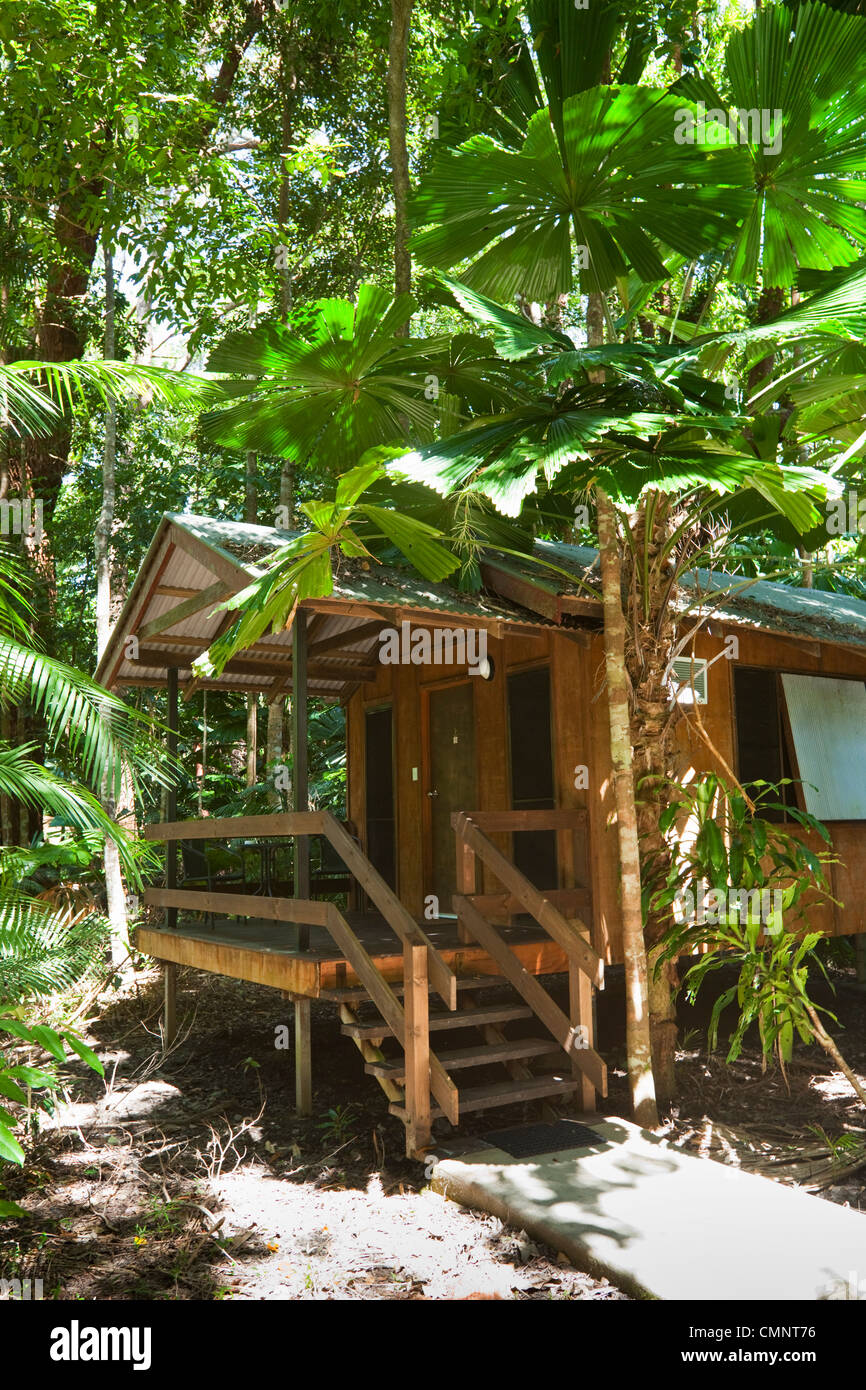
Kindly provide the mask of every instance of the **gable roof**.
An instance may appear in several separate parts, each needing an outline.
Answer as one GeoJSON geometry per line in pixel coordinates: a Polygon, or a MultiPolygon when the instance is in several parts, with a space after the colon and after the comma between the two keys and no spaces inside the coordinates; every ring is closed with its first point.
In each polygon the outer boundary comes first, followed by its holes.
{"type": "MultiPolygon", "coordinates": [[[[177,665],[181,686],[263,692],[266,698],[290,689],[292,674],[292,630],[266,634],[232,659],[218,679],[195,681],[190,667],[230,620],[219,604],[261,574],[268,560],[297,534],[276,528],[183,513],[167,513],[162,519],[97,669],[96,678],[108,686],[165,685],[169,666],[177,665]]],[[[556,626],[601,626],[599,555],[594,548],[541,540],[534,545],[537,560],[489,553],[481,561],[484,592],[465,594],[446,583],[432,583],[406,569],[340,559],[331,596],[304,602],[309,634],[308,681],[310,692],[323,698],[343,698],[362,681],[375,678],[378,627],[409,617],[484,627],[497,636],[507,624],[528,630],[556,626]]],[[[806,589],[714,571],[697,570],[682,579],[681,613],[708,615],[731,625],[866,649],[866,602],[842,594],[806,589]]]]}
{"type": "MultiPolygon", "coordinates": [[[[98,666],[95,678],[110,687],[166,685],[169,666],[177,666],[181,688],[218,688],[240,692],[261,691],[267,699],[290,689],[292,676],[292,630],[266,634],[235,656],[218,678],[197,681],[190,668],[231,618],[219,606],[261,574],[267,561],[298,534],[273,527],[234,522],[192,514],[164,514],[98,666]]],[[[342,560],[335,570],[332,595],[303,603],[309,634],[308,689],[321,698],[343,698],[361,681],[375,678],[378,643],[374,627],[401,621],[404,614],[416,620],[431,617],[450,625],[481,626],[498,635],[506,623],[531,630],[546,624],[541,616],[494,595],[462,594],[449,585],[432,583],[408,571],[358,560],[342,560]]]]}

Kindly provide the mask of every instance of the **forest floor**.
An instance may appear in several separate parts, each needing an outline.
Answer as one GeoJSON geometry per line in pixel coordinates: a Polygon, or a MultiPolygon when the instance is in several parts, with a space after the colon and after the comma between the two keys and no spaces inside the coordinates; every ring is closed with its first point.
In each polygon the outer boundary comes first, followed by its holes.
{"type": "MultiPolygon", "coordinates": [[[[41,1278],[46,1299],[418,1299],[617,1300],[626,1296],[493,1218],[462,1209],[429,1190],[423,1165],[403,1158],[403,1132],[352,1044],[339,1033],[335,1005],[313,1004],[314,1115],[306,1120],[294,1114],[291,1052],[275,1048],[278,1027],[292,1024],[292,1006],[266,988],[183,969],[178,982],[179,1043],[166,1055],[159,1049],[160,974],[145,966],[125,991],[101,995],[83,1032],[104,1061],[105,1079],[78,1067],[72,1092],[35,1137],[24,1170],[4,1175],[6,1194],[26,1208],[27,1217],[0,1226],[0,1277],[41,1278]]],[[[806,1154],[820,1176],[822,1196],[866,1212],[866,1167],[852,1173],[853,1147],[863,1136],[864,1117],[851,1089],[819,1049],[799,1046],[785,1084],[777,1069],[763,1074],[755,1047],[732,1066],[702,1050],[703,1015],[684,1010],[685,1045],[678,1062],[681,1097],[666,1126],[668,1139],[693,1151],[762,1171],[782,1158],[773,1176],[804,1178],[789,1160],[806,1154]]],[[[599,1049],[610,1063],[611,1087],[606,1113],[629,1114],[619,1030],[623,1014],[621,987],[614,974],[599,1006],[599,1049]]],[[[866,994],[850,987],[851,977],[837,971],[839,991],[831,1005],[844,1027],[838,1039],[855,1072],[866,1076],[866,994]]],[[[515,1107],[470,1118],[460,1134],[484,1132],[539,1116],[515,1107]]]]}

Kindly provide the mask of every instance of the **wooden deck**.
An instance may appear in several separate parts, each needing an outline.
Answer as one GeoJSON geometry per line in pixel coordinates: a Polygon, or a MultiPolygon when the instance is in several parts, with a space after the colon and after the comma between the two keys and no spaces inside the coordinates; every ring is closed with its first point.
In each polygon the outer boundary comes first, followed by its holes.
{"type": "MultiPolygon", "coordinates": [[[[158,959],[264,985],[311,998],[327,997],[330,991],[359,985],[358,977],[323,927],[310,927],[310,950],[298,951],[296,926],[260,919],[237,920],[218,916],[212,930],[200,920],[183,920],[176,929],[141,927],[137,935],[137,949],[158,959]]],[[[459,941],[456,919],[418,922],[450,968],[458,975],[501,975],[497,962],[480,946],[459,941]]],[[[403,950],[384,918],[375,913],[348,912],[346,920],[386,981],[403,982],[403,950]]],[[[499,928],[500,933],[525,969],[534,976],[568,971],[566,953],[533,923],[499,928]]]]}
{"type": "MultiPolygon", "coordinates": [[[[310,951],[299,951],[296,946],[297,928],[287,924],[253,919],[242,922],[218,916],[213,931],[202,922],[184,922],[171,932],[161,927],[140,927],[135,945],[147,955],[242,980],[315,999],[361,982],[323,927],[310,927],[310,951]]],[[[390,927],[378,913],[349,912],[346,919],[386,981],[403,981],[403,952],[390,927]]],[[[475,944],[458,940],[456,919],[420,923],[454,974],[500,974],[499,967],[488,952],[475,944]]],[[[499,929],[529,974],[557,974],[570,968],[565,953],[533,924],[499,929]]]]}

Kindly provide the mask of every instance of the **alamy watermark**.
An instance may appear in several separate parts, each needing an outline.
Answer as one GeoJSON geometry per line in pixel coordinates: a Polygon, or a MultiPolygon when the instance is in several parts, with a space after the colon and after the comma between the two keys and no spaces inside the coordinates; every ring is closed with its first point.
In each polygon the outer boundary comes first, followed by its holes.
{"type": "Polygon", "coordinates": [[[414,628],[409,620],[404,620],[398,629],[386,626],[379,634],[379,662],[384,665],[467,665],[470,674],[485,675],[488,668],[487,633],[484,628],[414,628]]]}
{"type": "Polygon", "coordinates": [[[678,924],[716,924],[737,921],[741,924],[761,923],[767,935],[775,935],[782,929],[783,893],[781,889],[738,889],[731,887],[723,889],[706,889],[699,883],[696,893],[690,889],[680,890],[672,901],[673,915],[678,924]]]}
{"type": "Polygon", "coordinates": [[[687,107],[679,108],[674,114],[675,123],[674,140],[678,145],[695,144],[720,145],[732,142],[746,145],[760,146],[765,155],[779,155],[782,146],[783,128],[782,110],[763,108],[734,108],[729,112],[719,108],[707,109],[706,102],[699,100],[694,111],[687,107]]]}
{"type": "Polygon", "coordinates": [[[849,534],[866,533],[866,496],[861,500],[856,490],[850,489],[848,493],[834,498],[828,498],[825,503],[826,521],[826,529],[829,535],[839,536],[849,534]]]}
{"type": "Polygon", "coordinates": [[[0,1282],[0,1300],[27,1301],[44,1300],[44,1287],[42,1278],[8,1279],[2,1278],[0,1282]]]}
{"type": "Polygon", "coordinates": [[[18,499],[0,499],[0,536],[24,536],[38,544],[43,539],[43,503],[41,499],[26,498],[22,501],[18,499]]]}

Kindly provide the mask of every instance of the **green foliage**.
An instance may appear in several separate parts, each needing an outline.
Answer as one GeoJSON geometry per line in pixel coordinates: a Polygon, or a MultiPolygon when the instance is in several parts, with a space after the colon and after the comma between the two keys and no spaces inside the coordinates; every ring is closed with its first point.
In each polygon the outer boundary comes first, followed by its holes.
{"type": "Polygon", "coordinates": [[[357,1107],[350,1105],[331,1107],[324,1118],[317,1122],[317,1127],[327,1142],[343,1143],[348,1141],[357,1127],[359,1117],[357,1107]]]}
{"type": "Polygon", "coordinates": [[[785,783],[751,783],[744,791],[707,772],[686,786],[644,784],[642,794],[668,801],[659,826],[672,842],[671,859],[659,854],[643,871],[644,914],[667,921],[659,962],[701,953],[684,977],[683,987],[693,1003],[704,981],[728,964],[738,967],[738,983],[723,990],[714,1001],[708,1032],[709,1048],[716,1049],[722,1011],[735,1002],[739,1016],[726,1053],[729,1063],[740,1055],[747,1029],[757,1022],[764,1057],[776,1054],[783,1066],[791,1057],[795,1031],[806,1044],[815,1038],[814,1014],[824,1012],[809,998],[809,967],[824,971],[816,951],[822,933],[807,931],[806,910],[829,897],[825,869],[833,857],[825,851],[819,853],[772,817],[783,814],[829,845],[829,832],[816,818],[785,803],[785,783]]]}
{"type": "Polygon", "coordinates": [[[250,645],[268,630],[277,631],[285,627],[296,604],[303,599],[329,595],[333,590],[332,557],[334,553],[369,564],[376,560],[366,541],[387,540],[429,580],[441,580],[457,568],[459,562],[443,544],[441,532],[426,523],[392,509],[368,504],[360,500],[369,487],[384,474],[383,466],[374,459],[359,464],[338,481],[334,502],[303,503],[301,510],[311,523],[311,528],[278,551],[263,575],[221,606],[229,612],[239,610],[241,615],[194,665],[196,673],[206,677],[212,671],[220,672],[233,653],[250,645]],[[359,520],[368,523],[364,540],[356,524],[359,520]]]}
{"type": "MultiPolygon", "coordinates": [[[[302,463],[315,456],[333,471],[333,459],[353,465],[369,450],[401,438],[430,439],[445,401],[469,399],[487,409],[503,396],[494,389],[498,364],[485,345],[465,336],[450,344],[446,338],[410,339],[398,334],[418,305],[410,295],[393,298],[388,292],[365,283],[359,287],[356,305],[340,299],[319,300],[299,330],[271,321],[250,332],[230,335],[210,357],[209,370],[232,375],[223,386],[224,396],[235,402],[202,417],[204,436],[230,448],[255,450],[302,463]]],[[[500,367],[499,379],[508,379],[500,367]]]]}
{"type": "MultiPolygon", "coordinates": [[[[32,1118],[39,1110],[50,1111],[53,1093],[61,1082],[56,1063],[64,1064],[67,1060],[66,1046],[100,1076],[104,1074],[102,1064],[90,1048],[73,1031],[65,1030],[59,1032],[43,1024],[25,1024],[20,1013],[3,1010],[0,1014],[0,1096],[4,1102],[0,1110],[0,1163],[24,1164],[24,1148],[15,1136],[15,1131],[22,1121],[32,1118]],[[14,1060],[11,1050],[26,1045],[49,1054],[54,1061],[44,1065],[34,1066],[14,1060]]],[[[25,1215],[23,1211],[13,1203],[0,1201],[0,1215],[25,1215]]]]}
{"type": "Polygon", "coordinates": [[[749,153],[751,196],[734,245],[730,274],[737,280],[755,281],[760,269],[763,285],[788,286],[797,283],[800,268],[825,269],[851,264],[866,241],[866,214],[862,208],[866,174],[866,103],[863,80],[866,69],[866,18],[842,14],[821,3],[800,4],[794,18],[781,6],[762,7],[747,27],[731,36],[725,54],[724,95],[711,81],[692,75],[674,88],[692,101],[703,100],[709,109],[775,112],[778,141],[765,142],[747,122],[743,128],[749,139],[741,148],[749,153]]]}
{"type": "Polygon", "coordinates": [[[419,229],[412,244],[423,263],[447,270],[470,260],[462,278],[471,287],[507,301],[517,294],[542,303],[573,289],[575,248],[585,248],[579,267],[579,286],[583,294],[609,289],[632,268],[646,281],[664,280],[666,272],[657,243],[690,257],[729,240],[745,202],[739,190],[747,171],[741,152],[735,145],[709,151],[702,144],[675,145],[670,137],[682,102],[663,91],[624,86],[619,88],[597,87],[569,96],[563,103],[560,130],[554,111],[542,110],[531,117],[521,151],[505,150],[488,137],[476,136],[455,151],[442,153],[414,202],[419,229]]]}

